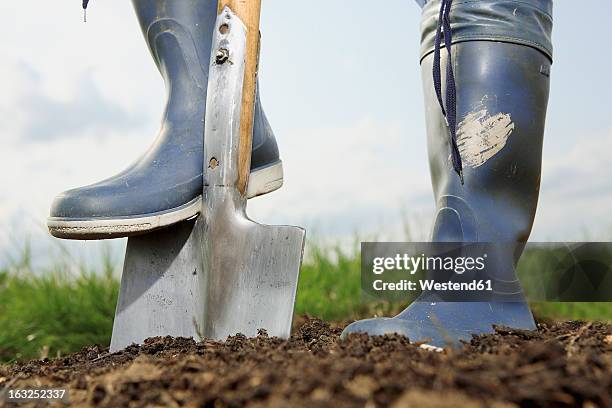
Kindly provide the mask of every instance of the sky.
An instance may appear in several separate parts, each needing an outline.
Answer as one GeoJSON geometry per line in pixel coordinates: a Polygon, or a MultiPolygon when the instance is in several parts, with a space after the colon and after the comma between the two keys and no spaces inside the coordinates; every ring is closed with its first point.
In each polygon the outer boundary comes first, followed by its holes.
{"type": "MultiPolygon", "coordinates": [[[[382,8],[367,0],[298,1],[263,0],[260,75],[262,102],[275,131],[285,168],[285,186],[277,192],[249,201],[248,214],[261,223],[303,225],[311,237],[330,242],[352,240],[357,236],[381,239],[403,239],[408,232],[413,238],[426,240],[435,209],[426,157],[424,110],[418,57],[420,8],[411,0],[387,0],[382,8]]],[[[65,251],[86,259],[100,253],[101,242],[59,242],[46,232],[45,221],[53,197],[61,191],[99,181],[125,168],[153,142],[159,126],[165,94],[163,83],[148,52],[129,0],[91,0],[87,23],[83,23],[79,0],[0,2],[3,21],[0,31],[0,265],[16,258],[27,242],[31,243],[34,260],[44,262],[65,251]]],[[[589,8],[576,7],[576,1],[555,1],[553,39],[555,51],[545,140],[541,196],[531,241],[609,240],[612,235],[612,108],[609,97],[612,93],[612,51],[601,39],[607,38],[612,1],[588,0],[589,8]]],[[[120,255],[126,240],[110,242],[111,248],[120,255]]]]}

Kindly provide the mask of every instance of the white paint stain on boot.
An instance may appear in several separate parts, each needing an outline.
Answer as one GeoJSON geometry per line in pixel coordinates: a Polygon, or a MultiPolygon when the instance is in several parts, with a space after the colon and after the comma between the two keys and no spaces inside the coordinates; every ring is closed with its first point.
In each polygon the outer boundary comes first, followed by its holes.
{"type": "Polygon", "coordinates": [[[474,168],[479,167],[503,149],[507,142],[515,127],[513,122],[509,113],[499,113],[491,116],[482,104],[477,109],[471,112],[459,123],[457,131],[457,142],[463,163],[474,168]]]}

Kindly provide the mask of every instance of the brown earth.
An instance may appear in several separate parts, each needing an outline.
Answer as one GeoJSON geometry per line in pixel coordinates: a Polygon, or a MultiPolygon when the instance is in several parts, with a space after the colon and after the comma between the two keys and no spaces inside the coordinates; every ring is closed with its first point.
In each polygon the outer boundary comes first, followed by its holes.
{"type": "Polygon", "coordinates": [[[151,338],[142,346],[133,346],[119,353],[111,354],[101,347],[88,347],[78,353],[54,360],[42,360],[0,367],[0,389],[35,387],[68,387],[71,403],[81,406],[120,407],[124,406],[283,407],[351,407],[355,406],[428,407],[478,407],[547,406],[612,407],[612,326],[604,323],[567,322],[543,324],[534,332],[498,328],[496,333],[475,338],[460,350],[428,351],[400,336],[371,337],[356,334],[344,341],[339,340],[340,328],[315,319],[302,318],[289,341],[270,338],[264,333],[253,339],[237,336],[229,338],[225,343],[206,341],[198,343],[190,339],[151,338]]]}

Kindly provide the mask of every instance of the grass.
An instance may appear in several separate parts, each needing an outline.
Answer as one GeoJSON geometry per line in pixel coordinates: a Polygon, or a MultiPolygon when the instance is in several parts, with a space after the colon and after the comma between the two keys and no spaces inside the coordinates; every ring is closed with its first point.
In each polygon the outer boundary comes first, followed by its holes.
{"type": "Polygon", "coordinates": [[[530,305],[535,316],[553,319],[590,320],[605,321],[612,321],[612,303],[596,302],[535,302],[530,305]]]}
{"type": "Polygon", "coordinates": [[[76,351],[85,345],[98,344],[109,345],[112,328],[112,324],[119,287],[118,279],[113,275],[114,266],[108,257],[98,271],[88,270],[82,267],[75,273],[65,263],[59,263],[50,270],[33,271],[28,260],[0,272],[0,360],[6,361],[42,357],[51,357],[76,351]]]}
{"type": "MultiPolygon", "coordinates": [[[[4,270],[0,270],[0,362],[61,355],[79,350],[84,346],[94,344],[109,345],[112,325],[119,286],[115,263],[107,253],[97,271],[80,265],[75,272],[73,262],[59,261],[51,268],[44,270],[32,270],[29,251],[25,250],[22,258],[4,270]]],[[[320,317],[327,320],[344,320],[383,315],[392,315],[403,308],[406,304],[383,302],[368,302],[362,296],[360,286],[360,265],[359,252],[355,249],[344,250],[339,247],[323,247],[311,244],[302,269],[296,304],[296,313],[320,317]]],[[[541,317],[595,320],[610,320],[612,316],[612,303],[541,303],[533,304],[535,313],[541,317]]]]}
{"type": "Polygon", "coordinates": [[[296,313],[314,316],[330,321],[337,321],[375,316],[389,315],[398,310],[402,305],[386,302],[367,302],[362,298],[361,283],[360,259],[358,249],[344,250],[338,246],[326,248],[315,245],[309,245],[308,255],[302,266],[296,302],[296,313]]]}

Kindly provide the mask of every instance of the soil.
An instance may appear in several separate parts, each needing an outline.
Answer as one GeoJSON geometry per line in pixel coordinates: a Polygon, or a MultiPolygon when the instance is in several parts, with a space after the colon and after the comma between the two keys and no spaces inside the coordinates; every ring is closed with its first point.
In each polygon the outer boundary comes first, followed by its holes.
{"type": "Polygon", "coordinates": [[[8,366],[0,366],[0,390],[31,387],[68,387],[70,403],[82,406],[118,407],[126,406],[279,407],[376,407],[380,406],[403,407],[510,407],[514,406],[535,407],[612,407],[612,324],[578,322],[540,323],[537,331],[523,331],[499,327],[494,334],[475,337],[460,350],[429,351],[401,336],[369,337],[365,335],[353,335],[346,340],[340,340],[341,327],[310,318],[301,318],[291,338],[286,341],[270,337],[264,332],[251,340],[239,335],[223,343],[210,341],[199,342],[182,338],[151,338],[143,346],[133,346],[114,354],[98,346],[85,348],[81,352],[57,359],[34,361],[8,366]]]}

